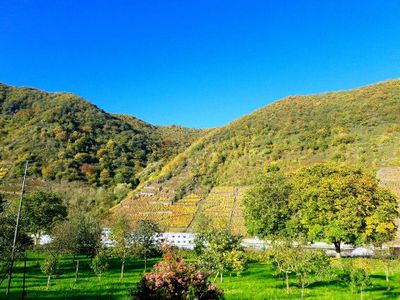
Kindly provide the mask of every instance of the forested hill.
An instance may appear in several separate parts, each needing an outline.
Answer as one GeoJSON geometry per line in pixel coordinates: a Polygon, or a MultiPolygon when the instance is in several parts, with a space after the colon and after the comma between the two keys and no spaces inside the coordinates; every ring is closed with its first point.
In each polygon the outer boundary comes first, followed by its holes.
{"type": "Polygon", "coordinates": [[[224,127],[215,129],[202,137],[170,162],[159,172],[150,179],[147,185],[162,186],[163,197],[174,201],[193,191],[198,194],[206,193],[211,187],[225,185],[241,186],[251,184],[258,173],[271,168],[279,168],[283,170],[292,170],[302,166],[324,161],[362,166],[373,172],[384,166],[400,166],[400,80],[392,80],[352,90],[305,96],[291,96],[271,104],[224,127]]]}
{"type": "Polygon", "coordinates": [[[21,174],[24,161],[30,159],[29,175],[47,180],[66,181],[82,181],[94,186],[104,186],[108,187],[121,183],[127,183],[135,186],[141,178],[147,176],[143,170],[148,166],[151,171],[159,169],[169,159],[182,151],[201,135],[203,131],[176,126],[169,126],[163,127],[151,125],[131,116],[108,114],[87,101],[72,94],[66,93],[48,93],[30,88],[18,88],[0,84],[0,179],[11,173],[15,175],[21,174]]]}

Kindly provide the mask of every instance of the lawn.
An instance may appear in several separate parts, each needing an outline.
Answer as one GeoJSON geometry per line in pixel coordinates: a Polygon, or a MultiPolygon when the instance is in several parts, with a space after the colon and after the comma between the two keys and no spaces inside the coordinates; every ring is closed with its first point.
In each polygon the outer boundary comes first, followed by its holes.
{"type": "MultiPolygon", "coordinates": [[[[102,276],[99,281],[89,267],[89,259],[80,258],[80,272],[78,282],[75,282],[75,265],[70,257],[63,257],[60,264],[60,274],[52,278],[49,290],[46,290],[47,277],[40,271],[40,264],[43,260],[43,254],[30,253],[28,256],[26,272],[26,283],[27,299],[128,299],[128,289],[133,288],[143,273],[143,262],[136,260],[128,262],[124,279],[120,279],[119,264],[117,260],[111,260],[109,269],[102,276]]],[[[248,269],[239,277],[226,275],[223,283],[217,282],[218,287],[222,288],[225,292],[226,299],[300,299],[300,290],[296,277],[291,277],[291,292],[288,296],[283,288],[282,281],[273,277],[273,273],[269,265],[258,263],[250,263],[248,269]]],[[[338,280],[315,282],[307,288],[305,296],[310,299],[360,299],[360,294],[352,294],[349,288],[338,280]]],[[[386,292],[385,277],[382,273],[373,273],[371,277],[372,284],[367,289],[364,294],[364,299],[400,299],[399,272],[391,276],[392,289],[386,292]]],[[[23,262],[18,262],[14,271],[11,299],[20,299],[22,290],[23,262]]],[[[0,287],[0,299],[5,299],[5,280],[0,287]]],[[[157,260],[151,260],[150,265],[154,264],[157,260]]]]}

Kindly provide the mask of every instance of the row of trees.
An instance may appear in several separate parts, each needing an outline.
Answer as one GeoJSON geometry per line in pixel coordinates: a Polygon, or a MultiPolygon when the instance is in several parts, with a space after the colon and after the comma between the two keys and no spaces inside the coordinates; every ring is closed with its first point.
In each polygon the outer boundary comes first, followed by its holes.
{"type": "MultiPolygon", "coordinates": [[[[108,260],[111,256],[116,257],[121,261],[121,278],[123,278],[125,263],[129,257],[143,258],[145,263],[144,270],[146,271],[148,258],[160,255],[160,243],[159,238],[160,228],[154,222],[147,220],[142,220],[133,227],[126,218],[119,219],[112,227],[109,238],[113,244],[108,249],[104,247],[104,233],[97,219],[83,211],[79,213],[76,211],[68,217],[68,210],[62,199],[55,194],[42,191],[35,191],[26,195],[23,204],[23,210],[17,238],[16,250],[17,258],[22,256],[29,247],[33,246],[48,254],[47,258],[41,267],[43,272],[48,276],[48,284],[53,274],[58,271],[58,264],[60,256],[66,254],[73,255],[76,266],[76,280],[79,273],[79,261],[76,257],[83,255],[91,258],[91,267],[100,278],[102,272],[106,269],[108,260]],[[51,242],[43,247],[38,248],[43,234],[51,235],[51,242]]],[[[5,201],[1,195],[0,200],[0,271],[5,275],[10,262],[13,237],[15,229],[16,201],[5,201]]]]}
{"type": "Polygon", "coordinates": [[[90,266],[100,280],[102,274],[108,267],[108,262],[111,257],[117,257],[121,264],[121,280],[124,276],[125,264],[130,257],[139,258],[144,260],[144,273],[147,269],[147,259],[153,257],[161,255],[161,246],[159,238],[160,229],[157,224],[149,220],[141,220],[133,228],[126,218],[121,218],[112,226],[109,238],[112,244],[110,248],[104,245],[106,236],[103,232],[98,221],[83,215],[77,215],[55,225],[51,234],[52,241],[43,248],[50,254],[43,265],[42,271],[48,276],[49,282],[52,275],[56,272],[59,258],[62,255],[68,254],[73,255],[76,266],[76,280],[78,279],[79,267],[79,260],[75,258],[83,255],[91,258],[90,266]]]}

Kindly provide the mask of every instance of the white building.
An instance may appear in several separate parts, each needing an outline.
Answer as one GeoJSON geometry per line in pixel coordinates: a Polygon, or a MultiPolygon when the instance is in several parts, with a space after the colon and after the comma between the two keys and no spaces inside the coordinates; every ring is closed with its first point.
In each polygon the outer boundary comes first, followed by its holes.
{"type": "Polygon", "coordinates": [[[194,248],[194,240],[197,234],[193,233],[172,232],[164,232],[166,233],[161,233],[160,240],[172,246],[176,246],[177,248],[184,249],[188,249],[193,250],[194,248]]]}

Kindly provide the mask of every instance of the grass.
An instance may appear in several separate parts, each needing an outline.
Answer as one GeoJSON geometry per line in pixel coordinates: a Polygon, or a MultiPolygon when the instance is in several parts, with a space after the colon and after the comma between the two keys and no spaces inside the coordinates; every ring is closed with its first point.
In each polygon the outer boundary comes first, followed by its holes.
{"type": "MultiPolygon", "coordinates": [[[[30,253],[27,260],[26,279],[26,283],[27,299],[129,299],[128,294],[128,289],[133,288],[143,274],[143,262],[136,260],[129,261],[126,263],[124,280],[120,278],[120,265],[117,259],[111,259],[109,263],[110,267],[102,276],[99,281],[89,266],[90,260],[80,256],[80,269],[78,282],[75,282],[75,263],[72,261],[72,257],[63,257],[60,261],[59,274],[52,277],[49,289],[46,289],[47,277],[40,271],[40,266],[44,258],[43,254],[30,253]]],[[[23,262],[19,262],[14,269],[11,294],[11,299],[20,299],[22,289],[23,267],[23,262]]],[[[0,299],[5,298],[5,290],[6,282],[3,282],[0,288],[0,299]]],[[[149,263],[150,268],[156,261],[152,259],[149,263]]]]}
{"type": "MultiPolygon", "coordinates": [[[[44,258],[44,254],[29,253],[27,263],[26,287],[27,299],[129,299],[128,289],[134,288],[143,273],[143,262],[139,260],[131,260],[126,265],[125,279],[120,279],[120,266],[118,260],[114,259],[110,260],[110,267],[102,276],[101,280],[98,280],[89,267],[89,259],[81,257],[80,262],[81,267],[78,282],[75,282],[75,265],[70,257],[63,257],[60,262],[60,273],[52,278],[50,286],[46,291],[46,277],[40,270],[40,265],[44,258]]],[[[240,277],[226,275],[222,284],[218,280],[216,285],[224,290],[226,299],[300,299],[300,288],[295,277],[291,277],[291,293],[287,295],[281,280],[274,277],[270,265],[259,263],[250,263],[248,268],[240,277]]],[[[336,279],[314,282],[306,289],[306,298],[311,299],[361,299],[361,294],[352,294],[348,286],[336,279]]],[[[373,272],[371,276],[372,283],[365,291],[363,299],[400,299],[399,271],[391,276],[391,291],[386,290],[384,273],[373,272]]],[[[20,299],[22,290],[23,262],[18,262],[14,270],[11,294],[11,299],[20,299]]],[[[6,281],[0,287],[0,299],[5,299],[5,291],[6,281]]],[[[152,259],[149,265],[153,265],[157,260],[152,259]]]]}
{"type": "MultiPolygon", "coordinates": [[[[257,263],[251,263],[246,271],[239,277],[234,276],[225,278],[223,283],[217,285],[224,290],[226,299],[300,299],[301,295],[301,289],[295,277],[291,277],[290,288],[290,295],[287,294],[283,283],[279,278],[274,278],[273,273],[269,265],[257,263]]],[[[305,291],[305,298],[312,299],[330,299],[334,300],[339,299],[362,299],[359,293],[352,293],[349,287],[338,280],[327,281],[317,282],[310,284],[305,291]]],[[[364,292],[363,299],[400,299],[399,273],[391,278],[392,287],[390,291],[386,290],[384,274],[373,274],[371,278],[373,284],[364,292]]]]}

